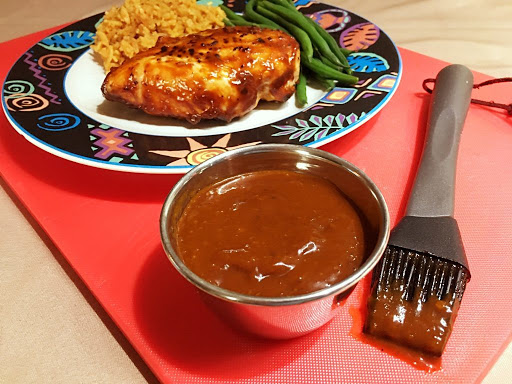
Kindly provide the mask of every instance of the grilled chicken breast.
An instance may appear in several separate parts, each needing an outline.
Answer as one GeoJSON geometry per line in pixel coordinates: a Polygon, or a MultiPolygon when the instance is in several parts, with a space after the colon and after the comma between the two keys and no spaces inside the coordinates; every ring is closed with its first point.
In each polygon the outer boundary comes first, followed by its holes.
{"type": "Polygon", "coordinates": [[[119,101],[153,115],[170,116],[196,123],[203,119],[220,119],[230,122],[233,118],[245,115],[255,107],[260,99],[282,102],[288,99],[294,92],[300,69],[300,52],[298,43],[289,35],[280,31],[255,27],[225,27],[177,38],[161,37],[155,47],[140,53],[109,73],[103,82],[102,91],[107,100],[119,101]]]}

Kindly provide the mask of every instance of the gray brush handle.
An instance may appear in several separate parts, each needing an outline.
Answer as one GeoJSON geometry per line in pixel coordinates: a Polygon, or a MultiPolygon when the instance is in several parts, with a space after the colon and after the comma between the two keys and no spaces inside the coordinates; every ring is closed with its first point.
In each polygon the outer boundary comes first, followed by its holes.
{"type": "Polygon", "coordinates": [[[461,134],[470,103],[473,84],[473,75],[467,67],[460,65],[450,65],[441,70],[437,76],[431,100],[426,141],[421,160],[407,208],[406,215],[411,216],[430,217],[453,216],[454,206],[455,171],[459,144],[461,134]]]}

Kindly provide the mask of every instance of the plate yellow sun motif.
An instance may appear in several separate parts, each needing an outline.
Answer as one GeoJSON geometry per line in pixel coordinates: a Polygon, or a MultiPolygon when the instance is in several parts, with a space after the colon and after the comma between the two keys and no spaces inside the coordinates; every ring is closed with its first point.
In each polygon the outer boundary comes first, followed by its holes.
{"type": "Polygon", "coordinates": [[[189,137],[186,138],[189,144],[189,149],[185,150],[151,150],[149,152],[164,156],[178,159],[166,164],[169,166],[197,165],[217,155],[230,150],[255,145],[261,143],[261,141],[246,143],[239,145],[228,147],[228,143],[231,137],[231,134],[227,134],[221,138],[210,147],[204,145],[189,137]]]}

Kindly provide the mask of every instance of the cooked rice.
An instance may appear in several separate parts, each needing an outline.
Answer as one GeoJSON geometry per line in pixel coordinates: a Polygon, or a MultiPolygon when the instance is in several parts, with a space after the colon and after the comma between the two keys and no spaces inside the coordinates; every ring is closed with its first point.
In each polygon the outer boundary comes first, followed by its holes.
{"type": "Polygon", "coordinates": [[[158,37],[165,35],[176,37],[224,26],[223,21],[225,14],[219,7],[207,5],[198,5],[195,0],[126,0],[122,6],[112,8],[106,12],[103,20],[97,28],[95,43],[90,47],[102,57],[105,71],[118,66],[126,59],[132,57],[141,51],[155,46],[158,37]]]}

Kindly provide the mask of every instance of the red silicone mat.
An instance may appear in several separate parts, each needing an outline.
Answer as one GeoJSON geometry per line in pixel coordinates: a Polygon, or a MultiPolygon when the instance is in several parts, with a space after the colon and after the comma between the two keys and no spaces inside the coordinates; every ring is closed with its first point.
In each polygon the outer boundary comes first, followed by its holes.
{"type": "MultiPolygon", "coordinates": [[[[172,268],[160,246],[158,228],[159,211],[164,198],[179,176],[129,174],[90,168],[55,157],[31,145],[13,129],[4,117],[0,117],[0,174],[50,237],[154,372],[162,381],[171,383],[346,383],[357,382],[400,383],[476,382],[481,379],[509,341],[512,334],[512,288],[509,280],[512,275],[512,219],[512,117],[504,113],[473,105],[470,109],[461,142],[457,175],[456,210],[472,271],[472,279],[466,291],[453,334],[444,356],[441,370],[430,374],[415,369],[406,363],[358,340],[350,331],[359,329],[352,316],[363,303],[362,292],[368,281],[358,287],[339,316],[326,326],[310,335],[298,339],[281,342],[257,340],[231,330],[207,310],[196,293],[172,268]]],[[[393,223],[402,214],[423,144],[425,121],[429,97],[420,87],[424,77],[434,77],[446,63],[401,49],[404,69],[403,79],[396,94],[379,115],[363,127],[322,148],[347,159],[363,169],[381,189],[388,203],[393,223]]],[[[4,78],[10,66],[29,47],[51,31],[46,31],[1,44],[0,76],[4,78]]],[[[509,102],[512,86],[498,85],[478,92],[479,97],[509,102]]],[[[475,73],[477,83],[488,77],[475,73]]]]}

